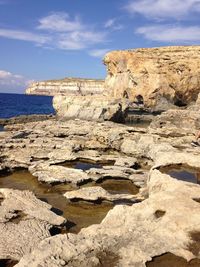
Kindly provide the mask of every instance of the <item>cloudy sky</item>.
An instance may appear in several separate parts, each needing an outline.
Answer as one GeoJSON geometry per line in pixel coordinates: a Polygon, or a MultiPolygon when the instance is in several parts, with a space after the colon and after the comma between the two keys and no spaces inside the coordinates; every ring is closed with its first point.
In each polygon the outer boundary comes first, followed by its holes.
{"type": "Polygon", "coordinates": [[[30,81],[52,79],[68,77],[104,78],[106,73],[105,67],[102,63],[102,58],[107,51],[119,49],[126,49],[142,47],[150,47],[170,45],[196,45],[200,43],[200,0],[0,0],[0,92],[13,92],[22,93],[30,81]]]}

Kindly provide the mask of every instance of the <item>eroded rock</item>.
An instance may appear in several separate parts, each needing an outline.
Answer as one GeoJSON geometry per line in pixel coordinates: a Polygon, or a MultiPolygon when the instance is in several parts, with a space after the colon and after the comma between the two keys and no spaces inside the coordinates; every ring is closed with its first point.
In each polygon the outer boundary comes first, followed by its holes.
{"type": "Polygon", "coordinates": [[[118,202],[120,201],[122,203],[127,201],[128,202],[132,203],[136,202],[141,201],[142,198],[136,195],[126,194],[111,194],[101,187],[97,186],[93,187],[88,187],[73,191],[67,192],[64,195],[67,199],[73,201],[77,201],[82,200],[92,202],[104,201],[104,200],[112,202],[118,202]]]}
{"type": "Polygon", "coordinates": [[[39,242],[40,241],[50,236],[51,236],[50,231],[54,226],[58,227],[66,223],[66,219],[62,217],[57,215],[51,211],[52,206],[46,203],[41,201],[35,197],[33,193],[28,191],[22,191],[10,189],[0,189],[1,202],[0,205],[0,230],[1,234],[0,247],[0,259],[11,259],[18,260],[26,253],[30,252],[33,247],[36,247],[39,242]]]}
{"type": "Polygon", "coordinates": [[[55,96],[53,100],[53,105],[56,112],[59,117],[65,119],[79,119],[93,121],[108,121],[123,122],[126,116],[126,111],[128,107],[128,102],[115,99],[108,99],[103,97],[93,96],[88,97],[80,96],[75,97],[65,96],[55,96]]]}
{"type": "Polygon", "coordinates": [[[45,240],[40,243],[37,249],[23,257],[17,266],[37,266],[45,263],[49,266],[62,266],[61,262],[73,266],[99,266],[102,258],[102,253],[107,256],[108,262],[110,259],[110,266],[112,266],[113,254],[116,260],[114,266],[137,266],[146,267],[145,263],[151,260],[155,256],[170,252],[189,261],[194,258],[199,257],[199,251],[191,249],[197,240],[192,238],[192,232],[200,232],[200,204],[193,200],[200,195],[200,186],[178,181],[155,170],[151,172],[148,186],[149,198],[140,203],[129,206],[120,205],[111,210],[100,225],[94,225],[82,230],[78,235],[67,234],[67,235],[59,235],[45,240]]]}
{"type": "Polygon", "coordinates": [[[200,67],[199,55],[200,47],[198,46],[177,46],[173,47],[166,47],[117,51],[110,52],[105,56],[104,61],[107,67],[107,72],[108,72],[105,83],[105,93],[114,98],[127,98],[139,105],[143,105],[149,107],[160,110],[166,110],[173,106],[184,106],[196,101],[199,95],[200,81],[199,77],[200,67]]]}
{"type": "Polygon", "coordinates": [[[43,163],[36,165],[29,168],[30,172],[31,170],[32,175],[37,177],[39,181],[51,184],[61,183],[65,183],[80,184],[87,181],[88,180],[90,180],[86,173],[85,173],[81,170],[71,168],[67,168],[62,166],[51,166],[47,164],[43,163]]]}

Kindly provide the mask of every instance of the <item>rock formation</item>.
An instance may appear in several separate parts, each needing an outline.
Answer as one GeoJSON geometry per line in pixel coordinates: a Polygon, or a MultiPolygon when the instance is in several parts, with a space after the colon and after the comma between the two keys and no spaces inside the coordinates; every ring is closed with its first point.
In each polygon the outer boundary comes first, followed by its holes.
{"type": "Polygon", "coordinates": [[[64,197],[71,201],[79,201],[84,200],[82,201],[96,202],[107,201],[114,202],[118,202],[118,201],[122,203],[128,201],[126,202],[132,203],[139,202],[139,199],[141,202],[141,198],[139,195],[125,194],[111,194],[105,190],[101,187],[97,186],[93,187],[88,187],[73,191],[68,192],[64,194],[64,197]]]}
{"type": "MultiPolygon", "coordinates": [[[[106,90],[102,96],[56,96],[53,102],[60,118],[77,118],[73,120],[59,120],[55,117],[45,120],[13,120],[14,125],[5,122],[5,131],[0,131],[0,175],[4,176],[20,168],[28,169],[35,177],[31,178],[42,182],[48,195],[54,189],[62,199],[53,206],[38,200],[31,192],[8,189],[0,189],[0,229],[3,234],[0,243],[0,264],[6,260],[19,260],[18,267],[61,266],[83,267],[116,266],[148,267],[153,266],[155,257],[162,259],[171,258],[171,263],[161,262],[160,266],[195,267],[200,266],[200,187],[198,183],[200,175],[200,148],[191,146],[191,142],[200,125],[198,104],[200,100],[199,89],[199,47],[170,47],[155,49],[143,49],[110,53],[105,57],[109,72],[106,82],[106,90]],[[51,236],[51,230],[54,226],[61,227],[70,220],[64,209],[76,208],[81,202],[72,203],[68,200],[85,200],[92,203],[87,203],[86,209],[88,211],[100,205],[101,200],[108,200],[112,202],[106,212],[96,224],[90,223],[77,234],[68,233],[51,236]],[[153,108],[169,110],[156,117],[148,127],[144,128],[125,125],[103,120],[118,120],[124,116],[130,103],[135,101],[137,106],[144,105],[153,108]],[[185,183],[182,173],[177,179],[168,170],[177,166],[196,178],[185,183]],[[89,169],[68,166],[76,161],[91,162],[89,169]],[[169,109],[170,105],[189,105],[196,101],[197,102],[186,109],[169,109]],[[91,163],[101,163],[93,168],[91,163]],[[63,213],[63,217],[56,215],[53,211],[59,214],[63,213]]],[[[79,224],[82,215],[78,213],[78,220],[70,222],[79,224]]]]}
{"type": "Polygon", "coordinates": [[[79,96],[75,97],[71,96],[55,96],[53,100],[53,106],[55,109],[58,116],[63,119],[76,119],[76,118],[85,120],[102,121],[106,121],[108,120],[118,122],[124,122],[128,108],[128,102],[126,101],[118,100],[110,98],[94,95],[95,96],[79,96]]]}
{"type": "MultiPolygon", "coordinates": [[[[59,183],[70,183],[61,194],[66,206],[70,203],[62,195],[83,194],[81,198],[91,201],[90,195],[98,184],[96,199],[109,199],[115,202],[123,198],[127,191],[115,191],[114,197],[112,190],[104,188],[109,194],[99,188],[104,182],[121,181],[120,188],[123,188],[124,181],[128,180],[130,185],[137,186],[140,190],[139,194],[134,197],[135,193],[128,191],[131,199],[143,202],[135,204],[123,201],[123,205],[117,205],[109,212],[101,224],[97,224],[81,230],[79,234],[75,235],[70,233],[50,237],[49,228],[65,221],[62,217],[56,216],[50,209],[50,205],[36,202],[41,206],[37,206],[25,198],[24,194],[29,195],[28,199],[34,198],[30,193],[10,192],[16,197],[12,199],[14,212],[10,211],[6,212],[6,218],[24,215],[16,225],[11,221],[6,221],[7,226],[4,230],[14,233],[7,241],[3,241],[8,249],[0,246],[0,258],[15,259],[20,260],[18,266],[112,266],[131,266],[143,267],[156,256],[166,253],[171,253],[182,258],[186,265],[177,265],[178,267],[189,266],[186,262],[195,258],[199,265],[199,234],[200,230],[199,203],[199,185],[179,181],[161,172],[161,168],[175,164],[183,167],[187,164],[191,168],[200,169],[200,156],[198,150],[190,145],[198,125],[194,123],[186,123],[179,135],[176,134],[179,129],[179,125],[176,121],[176,114],[169,111],[157,118],[156,126],[152,123],[149,128],[131,127],[111,122],[99,122],[78,120],[64,121],[59,121],[54,118],[44,121],[28,122],[20,124],[6,126],[6,131],[0,132],[0,175],[19,167],[28,168],[42,183],[52,183],[51,189],[59,183]],[[113,165],[98,168],[91,168],[87,170],[75,170],[63,165],[65,161],[88,160],[104,164],[108,162],[113,165]],[[88,183],[91,188],[82,190],[84,187],[83,183],[88,183]],[[36,233],[32,244],[30,240],[30,236],[36,233]],[[25,236],[23,243],[21,240],[22,231],[25,236]],[[160,123],[164,119],[170,123],[164,124],[160,123]],[[16,249],[20,248],[20,254],[16,253],[16,249]],[[82,191],[70,192],[77,189],[82,191]],[[32,204],[33,209],[27,208],[32,204]],[[163,134],[169,131],[169,135],[163,134]],[[29,231],[28,225],[32,226],[29,231]],[[24,199],[18,197],[22,195],[24,199]]],[[[195,121],[198,117],[198,111],[177,114],[177,121],[187,121],[187,115],[192,116],[195,121]]],[[[1,201],[0,210],[4,212],[6,200],[1,201]]],[[[4,199],[10,191],[6,189],[1,192],[4,199]]],[[[72,205],[80,205],[79,202],[72,205]]],[[[95,208],[96,203],[91,205],[95,208]]],[[[176,266],[172,264],[168,266],[176,266]]]]}
{"type": "Polygon", "coordinates": [[[8,189],[0,189],[0,198],[1,202],[0,209],[0,231],[1,235],[0,244],[0,259],[11,259],[18,260],[26,253],[30,252],[31,248],[35,247],[38,243],[40,241],[50,236],[50,229],[54,226],[59,226],[65,223],[66,220],[64,218],[57,215],[51,211],[51,205],[41,201],[35,197],[33,193],[28,191],[23,191],[8,189]]]}
{"type": "Polygon", "coordinates": [[[143,104],[147,107],[163,110],[168,109],[171,105],[180,106],[188,105],[197,100],[200,90],[200,46],[179,46],[177,47],[166,47],[143,49],[139,49],[123,51],[115,51],[108,53],[105,57],[104,62],[107,67],[107,75],[105,83],[105,94],[106,94],[114,98],[126,98],[139,104],[143,104]]]}
{"type": "Polygon", "coordinates": [[[64,78],[66,79],[56,80],[52,80],[37,82],[33,82],[26,90],[26,94],[37,95],[47,95],[51,96],[58,95],[86,95],[97,94],[101,94],[104,89],[104,80],[85,79],[77,78],[64,78]]]}
{"type": "Polygon", "coordinates": [[[107,76],[105,82],[105,89],[101,91],[101,95],[98,97],[94,91],[94,96],[85,98],[80,93],[78,97],[67,96],[63,97],[58,96],[54,98],[54,108],[59,116],[66,119],[77,118],[87,120],[94,120],[98,121],[105,120],[110,120],[118,122],[124,121],[127,116],[127,110],[134,107],[141,108],[139,107],[150,109],[150,111],[162,111],[170,108],[187,106],[195,103],[199,103],[200,81],[200,46],[178,46],[176,47],[166,47],[109,52],[104,58],[104,62],[107,67],[107,76]],[[120,110],[123,105],[123,111],[120,110]]]}
{"type": "MultiPolygon", "coordinates": [[[[82,230],[78,235],[69,234],[52,237],[40,242],[39,246],[22,258],[17,267],[23,267],[28,266],[32,267],[41,266],[80,266],[84,267],[89,266],[93,267],[104,266],[143,267],[156,256],[162,255],[169,252],[185,259],[185,265],[179,265],[173,264],[169,266],[199,266],[200,260],[196,260],[196,265],[189,265],[188,261],[199,257],[200,209],[199,200],[200,186],[175,180],[167,175],[163,174],[156,170],[151,172],[148,184],[148,190],[149,198],[140,203],[129,206],[123,205],[115,206],[108,214],[101,224],[91,226],[82,230]]],[[[167,266],[165,263],[159,266],[167,266]]]]}

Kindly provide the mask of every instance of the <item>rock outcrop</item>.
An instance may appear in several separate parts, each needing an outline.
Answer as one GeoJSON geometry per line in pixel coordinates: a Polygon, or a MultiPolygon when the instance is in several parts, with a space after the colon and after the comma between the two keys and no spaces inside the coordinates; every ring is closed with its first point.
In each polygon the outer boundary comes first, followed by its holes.
{"type": "Polygon", "coordinates": [[[116,116],[119,112],[119,108],[116,107],[116,103],[123,107],[126,102],[125,110],[142,107],[151,111],[161,111],[176,107],[177,108],[194,104],[199,103],[200,83],[200,46],[176,46],[174,47],[166,47],[118,51],[109,52],[104,58],[104,62],[107,67],[107,76],[105,82],[105,90],[98,91],[101,95],[97,97],[97,91],[93,90],[94,96],[85,98],[79,89],[78,97],[64,96],[66,97],[55,97],[54,102],[54,107],[58,115],[66,119],[77,118],[87,120],[109,120],[117,122],[125,121],[128,112],[120,112],[120,116],[116,116]]]}
{"type": "Polygon", "coordinates": [[[91,96],[90,97],[86,96],[85,97],[81,96],[73,97],[75,96],[55,96],[53,100],[53,105],[56,111],[57,115],[61,118],[66,120],[79,118],[78,119],[98,121],[106,121],[108,120],[116,122],[124,122],[128,108],[128,102],[115,99],[98,96],[91,96]]]}
{"type": "Polygon", "coordinates": [[[33,82],[26,90],[26,94],[37,95],[47,95],[51,96],[58,95],[85,95],[100,94],[103,92],[104,88],[104,80],[85,79],[79,78],[64,78],[66,79],[56,80],[52,80],[37,82],[33,82]]]}
{"type": "Polygon", "coordinates": [[[114,98],[126,98],[138,104],[143,104],[147,107],[153,108],[159,110],[167,110],[171,105],[180,106],[188,105],[197,100],[200,90],[200,46],[178,46],[176,47],[166,47],[120,51],[115,51],[108,53],[105,57],[104,62],[107,66],[107,77],[105,83],[105,94],[114,98]]]}
{"type": "Polygon", "coordinates": [[[28,191],[24,191],[8,189],[0,189],[0,198],[1,202],[0,207],[0,231],[1,235],[0,244],[0,259],[11,259],[18,260],[26,253],[30,252],[31,249],[37,245],[39,241],[51,236],[50,231],[54,226],[60,226],[66,222],[65,218],[57,215],[51,211],[52,206],[48,204],[37,199],[33,193],[28,191]]]}

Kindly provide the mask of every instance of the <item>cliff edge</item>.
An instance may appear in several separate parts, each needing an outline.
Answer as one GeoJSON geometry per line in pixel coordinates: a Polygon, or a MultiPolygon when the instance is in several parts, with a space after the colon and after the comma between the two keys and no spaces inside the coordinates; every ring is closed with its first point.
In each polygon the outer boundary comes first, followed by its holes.
{"type": "Polygon", "coordinates": [[[87,79],[77,78],[63,78],[65,79],[57,80],[52,80],[37,82],[33,82],[26,90],[26,94],[37,95],[46,95],[50,96],[61,95],[83,95],[100,94],[103,92],[104,88],[104,80],[87,79]]]}

